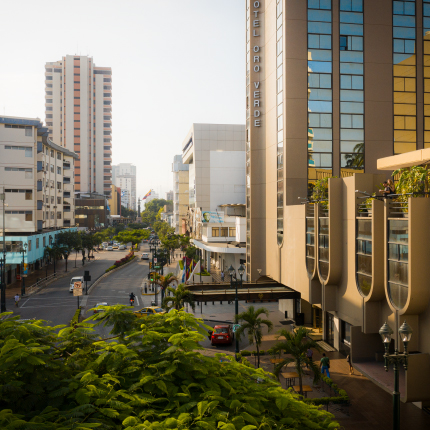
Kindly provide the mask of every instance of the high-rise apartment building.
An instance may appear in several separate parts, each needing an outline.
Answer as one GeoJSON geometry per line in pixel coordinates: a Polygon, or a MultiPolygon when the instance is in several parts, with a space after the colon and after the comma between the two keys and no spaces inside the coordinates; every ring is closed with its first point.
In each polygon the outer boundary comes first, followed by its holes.
{"type": "Polygon", "coordinates": [[[112,166],[112,181],[116,187],[121,188],[122,193],[122,205],[129,209],[136,210],[136,166],[130,163],[120,163],[120,164],[112,166]]]}
{"type": "Polygon", "coordinates": [[[79,155],[79,159],[75,164],[75,186],[77,191],[91,193],[95,192],[110,197],[112,178],[112,75],[111,68],[105,67],[96,67],[91,57],[85,56],[67,55],[59,61],[45,63],[45,116],[50,138],[55,142],[79,155]]]}
{"type": "Polygon", "coordinates": [[[165,193],[166,198],[165,196],[166,201],[167,200],[169,200],[173,201],[173,190],[171,190],[165,193]]]}

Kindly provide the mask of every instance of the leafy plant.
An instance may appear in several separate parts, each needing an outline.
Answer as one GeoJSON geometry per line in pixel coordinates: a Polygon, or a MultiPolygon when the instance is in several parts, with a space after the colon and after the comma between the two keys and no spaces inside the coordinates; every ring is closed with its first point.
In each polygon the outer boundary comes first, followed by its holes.
{"type": "Polygon", "coordinates": [[[0,427],[5,430],[23,428],[42,430],[88,429],[92,428],[125,430],[138,429],[158,430],[171,428],[182,429],[281,430],[334,429],[339,427],[331,414],[313,405],[299,401],[296,395],[283,389],[262,369],[255,370],[223,354],[207,357],[198,352],[200,342],[206,337],[209,327],[190,314],[176,311],[143,319],[136,318],[122,306],[113,306],[74,327],[51,327],[41,320],[21,321],[17,315],[0,321],[0,427]],[[93,329],[93,321],[113,328],[109,339],[101,338],[93,329]]]}
{"type": "Polygon", "coordinates": [[[269,333],[273,327],[273,323],[269,320],[260,318],[260,315],[264,315],[269,316],[269,311],[265,308],[260,308],[255,310],[254,306],[250,306],[247,311],[241,313],[235,317],[235,322],[241,324],[239,328],[236,330],[235,334],[239,340],[247,331],[248,339],[250,344],[255,344],[257,349],[258,361],[258,368],[260,365],[260,353],[259,348],[261,344],[262,340],[263,332],[263,325],[267,326],[269,333]]]}
{"type": "Polygon", "coordinates": [[[316,349],[317,351],[321,351],[321,349],[315,341],[307,337],[309,330],[304,327],[299,327],[296,332],[291,332],[284,329],[281,330],[278,339],[283,336],[285,340],[277,343],[273,348],[274,353],[284,351],[291,357],[285,357],[282,362],[277,365],[274,372],[277,377],[283,367],[293,362],[299,379],[300,392],[302,395],[302,385],[303,371],[305,367],[309,367],[313,373],[314,377],[314,383],[318,381],[320,377],[320,372],[318,366],[306,354],[308,349],[316,349]]]}
{"type": "Polygon", "coordinates": [[[184,284],[180,284],[175,288],[168,286],[167,291],[172,295],[168,296],[165,296],[163,300],[163,307],[166,309],[170,309],[175,308],[173,309],[179,310],[183,308],[186,302],[192,307],[193,311],[195,310],[195,305],[194,296],[184,284]]]}

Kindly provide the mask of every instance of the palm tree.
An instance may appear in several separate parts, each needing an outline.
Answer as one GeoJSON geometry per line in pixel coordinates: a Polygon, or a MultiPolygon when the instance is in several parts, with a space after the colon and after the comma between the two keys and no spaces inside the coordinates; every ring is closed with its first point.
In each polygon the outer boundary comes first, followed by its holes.
{"type": "Polygon", "coordinates": [[[187,303],[192,307],[193,311],[195,310],[195,303],[193,294],[186,288],[184,284],[179,284],[176,289],[170,286],[166,289],[173,295],[164,297],[163,304],[163,308],[168,309],[175,308],[177,311],[184,307],[184,304],[187,303]]]}
{"type": "Polygon", "coordinates": [[[155,277],[154,282],[162,288],[163,294],[164,296],[164,293],[171,284],[178,281],[178,280],[177,276],[176,278],[173,273],[169,273],[164,276],[156,274],[155,277]]]}
{"type": "Polygon", "coordinates": [[[258,363],[258,368],[260,365],[259,348],[261,344],[262,340],[263,333],[263,325],[267,325],[269,333],[273,328],[273,323],[269,320],[260,318],[260,315],[265,314],[268,318],[269,314],[268,309],[264,308],[254,309],[254,306],[250,306],[247,311],[241,313],[235,317],[236,322],[241,324],[240,328],[235,333],[239,341],[244,334],[246,329],[250,345],[255,343],[257,349],[258,363]]]}
{"type": "Polygon", "coordinates": [[[302,382],[303,368],[306,366],[310,368],[314,375],[314,384],[320,379],[320,374],[318,366],[313,362],[312,358],[308,358],[306,353],[309,348],[321,351],[320,347],[314,340],[307,338],[309,330],[304,327],[300,327],[296,332],[290,332],[284,329],[281,330],[279,336],[276,338],[284,337],[285,341],[278,342],[272,349],[274,354],[284,351],[292,357],[285,357],[284,360],[275,367],[274,375],[278,376],[283,366],[294,362],[297,373],[299,376],[300,394],[302,394],[302,382]]]}

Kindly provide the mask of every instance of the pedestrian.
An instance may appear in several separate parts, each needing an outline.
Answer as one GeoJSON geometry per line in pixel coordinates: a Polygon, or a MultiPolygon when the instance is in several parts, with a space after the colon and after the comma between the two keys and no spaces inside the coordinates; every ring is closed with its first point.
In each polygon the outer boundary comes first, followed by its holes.
{"type": "Polygon", "coordinates": [[[346,360],[349,365],[349,369],[351,375],[352,374],[354,373],[353,365],[352,364],[350,355],[347,355],[346,360]]]}
{"type": "Polygon", "coordinates": [[[307,362],[306,366],[309,370],[309,362],[313,361],[312,360],[313,354],[313,350],[309,347],[306,353],[307,359],[308,357],[308,362],[307,362]]]}
{"type": "Polygon", "coordinates": [[[330,366],[330,361],[328,357],[327,357],[325,353],[323,353],[320,362],[321,374],[325,375],[324,374],[324,371],[326,371],[326,374],[328,378],[330,378],[330,374],[329,370],[330,366]]]}
{"type": "Polygon", "coordinates": [[[221,271],[221,281],[224,282],[224,273],[225,272],[221,271]]]}
{"type": "Polygon", "coordinates": [[[14,298],[15,300],[15,305],[17,308],[19,303],[20,297],[18,293],[17,293],[14,298]]]}

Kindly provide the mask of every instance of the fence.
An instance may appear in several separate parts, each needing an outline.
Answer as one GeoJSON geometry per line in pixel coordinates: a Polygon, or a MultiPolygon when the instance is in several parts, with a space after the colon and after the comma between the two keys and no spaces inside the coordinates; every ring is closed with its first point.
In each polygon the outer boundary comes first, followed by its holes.
{"type": "Polygon", "coordinates": [[[39,279],[37,282],[32,285],[28,287],[26,287],[26,293],[29,294],[33,292],[33,290],[39,287],[46,286],[48,282],[49,282],[55,278],[57,277],[57,273],[53,273],[55,274],[52,274],[47,277],[39,279]]]}

